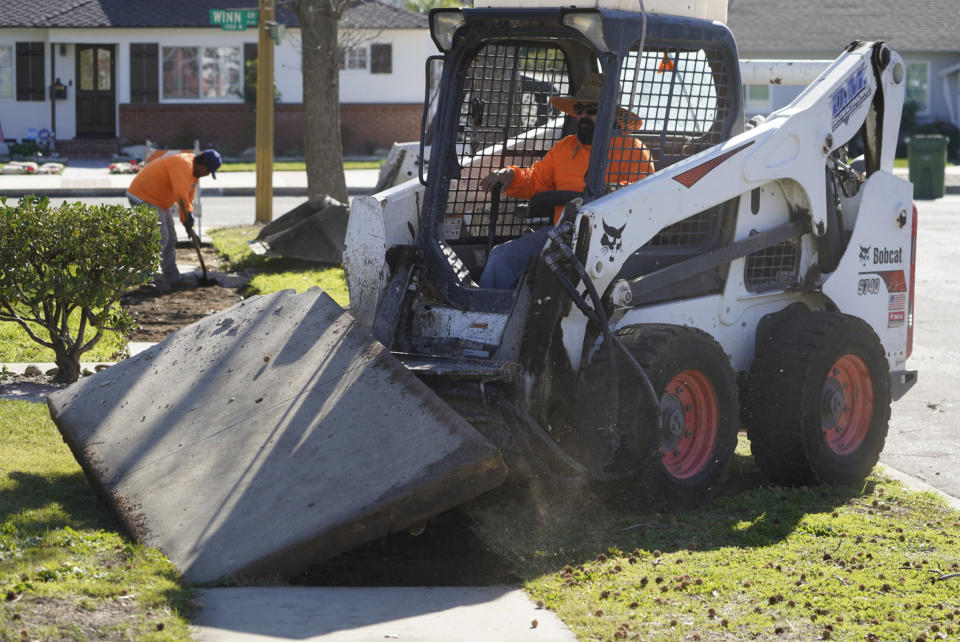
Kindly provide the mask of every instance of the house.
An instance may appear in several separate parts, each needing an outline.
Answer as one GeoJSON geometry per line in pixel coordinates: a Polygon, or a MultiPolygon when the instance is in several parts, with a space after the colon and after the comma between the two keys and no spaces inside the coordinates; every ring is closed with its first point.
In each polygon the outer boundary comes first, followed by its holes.
{"type": "MultiPolygon", "coordinates": [[[[841,3],[822,0],[728,0],[728,24],[734,34],[741,59],[813,59],[834,60],[851,40],[884,40],[904,58],[907,83],[907,102],[915,105],[917,122],[945,121],[960,127],[960,6],[956,0],[853,0],[841,3]]],[[[745,110],[747,114],[768,113],[789,103],[803,88],[795,86],[751,86],[746,89],[745,110]]]]}
{"type": "MultiPolygon", "coordinates": [[[[45,129],[54,135],[58,152],[69,155],[109,155],[125,145],[142,144],[148,139],[167,147],[192,146],[194,139],[235,156],[255,143],[255,116],[244,101],[244,68],[257,54],[257,28],[226,30],[214,22],[213,10],[237,7],[223,0],[165,0],[151,3],[140,0],[34,0],[0,3],[0,127],[6,140],[21,139],[45,129]]],[[[340,101],[345,153],[363,153],[418,137],[424,92],[424,60],[435,51],[429,35],[427,17],[380,0],[361,0],[341,18],[340,101]]],[[[284,155],[302,153],[302,81],[299,26],[293,14],[278,10],[277,21],[287,26],[275,51],[275,85],[279,95],[275,111],[275,154],[284,155]]],[[[246,0],[255,9],[257,0],[246,0]]]]}

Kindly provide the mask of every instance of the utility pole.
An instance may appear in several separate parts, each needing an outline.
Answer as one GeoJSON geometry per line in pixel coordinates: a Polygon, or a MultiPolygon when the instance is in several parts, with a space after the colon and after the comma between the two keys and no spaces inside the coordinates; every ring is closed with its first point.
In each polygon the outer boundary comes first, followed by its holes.
{"type": "Polygon", "coordinates": [[[272,179],[274,150],[274,41],[268,31],[275,18],[275,0],[259,0],[257,83],[256,121],[256,183],[255,198],[256,222],[267,223],[272,220],[272,179]]]}

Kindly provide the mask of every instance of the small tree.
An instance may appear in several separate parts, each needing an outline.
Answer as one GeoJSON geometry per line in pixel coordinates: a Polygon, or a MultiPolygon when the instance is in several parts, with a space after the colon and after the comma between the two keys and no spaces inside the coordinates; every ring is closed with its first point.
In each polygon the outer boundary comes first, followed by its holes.
{"type": "Polygon", "coordinates": [[[146,282],[157,264],[160,250],[160,234],[155,213],[143,206],[132,209],[119,205],[92,206],[81,203],[65,203],[58,208],[50,208],[47,197],[25,196],[16,207],[6,206],[6,199],[0,199],[0,320],[17,322],[32,340],[54,351],[59,372],[54,380],[66,383],[76,382],[80,374],[80,356],[94,347],[107,329],[126,334],[134,325],[132,317],[119,306],[120,295],[128,287],[146,282]],[[76,311],[76,331],[71,330],[69,322],[76,311]]]}

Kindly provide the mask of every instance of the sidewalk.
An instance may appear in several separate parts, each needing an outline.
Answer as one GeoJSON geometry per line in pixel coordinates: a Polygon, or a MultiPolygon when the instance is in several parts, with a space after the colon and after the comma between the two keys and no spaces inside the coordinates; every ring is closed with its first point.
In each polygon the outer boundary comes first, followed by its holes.
{"type": "MultiPolygon", "coordinates": [[[[42,194],[52,197],[123,197],[135,174],[111,174],[108,168],[110,161],[104,159],[94,160],[70,160],[62,175],[0,175],[0,196],[18,198],[28,194],[42,194]]],[[[201,196],[255,196],[256,172],[244,172],[219,172],[216,179],[206,178],[201,181],[201,196]]],[[[305,171],[274,171],[273,176],[273,196],[307,196],[307,179],[305,171]]],[[[352,196],[373,193],[379,176],[379,170],[375,169],[345,170],[348,194],[352,196]]]]}

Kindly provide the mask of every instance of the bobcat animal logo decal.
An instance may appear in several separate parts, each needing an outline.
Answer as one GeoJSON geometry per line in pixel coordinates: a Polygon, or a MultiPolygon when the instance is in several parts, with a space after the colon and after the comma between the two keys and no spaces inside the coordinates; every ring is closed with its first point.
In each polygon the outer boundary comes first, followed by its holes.
{"type": "Polygon", "coordinates": [[[626,223],[619,228],[613,227],[609,225],[602,219],[604,234],[601,240],[601,244],[604,253],[618,251],[622,251],[622,234],[626,226],[626,223]]]}
{"type": "Polygon", "coordinates": [[[862,264],[866,265],[869,260],[870,256],[871,246],[864,246],[860,245],[859,259],[862,264]]]}

